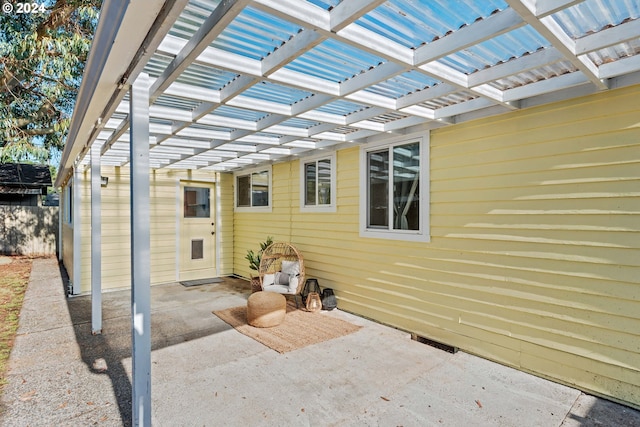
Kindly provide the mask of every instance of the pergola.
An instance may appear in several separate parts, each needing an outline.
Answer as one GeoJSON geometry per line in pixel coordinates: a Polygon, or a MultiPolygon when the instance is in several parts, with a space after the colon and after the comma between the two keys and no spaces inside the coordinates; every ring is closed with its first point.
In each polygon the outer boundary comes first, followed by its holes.
{"type": "MultiPolygon", "coordinates": [[[[85,72],[56,184],[61,185],[74,170],[92,167],[92,243],[99,243],[100,200],[99,164],[132,167],[132,212],[144,212],[148,197],[148,170],[157,168],[200,169],[224,172],[286,160],[321,150],[365,143],[379,133],[405,133],[453,125],[461,122],[640,83],[640,2],[633,0],[170,0],[124,2],[105,0],[85,72]]],[[[135,319],[148,318],[148,263],[140,262],[148,242],[148,224],[132,222],[134,325],[134,416],[139,423],[149,423],[149,369],[144,354],[137,360],[136,351],[149,352],[148,343],[136,345],[136,331],[149,335],[135,319]]],[[[92,253],[92,271],[99,275],[99,253],[92,253]]],[[[99,277],[91,286],[100,293],[99,277]]]]}

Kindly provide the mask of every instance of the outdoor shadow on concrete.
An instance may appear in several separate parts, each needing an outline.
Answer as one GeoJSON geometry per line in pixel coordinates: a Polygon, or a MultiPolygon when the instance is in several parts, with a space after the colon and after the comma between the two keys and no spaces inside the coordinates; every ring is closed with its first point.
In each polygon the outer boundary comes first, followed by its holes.
{"type": "MultiPolygon", "coordinates": [[[[91,372],[97,375],[107,375],[111,384],[123,425],[129,427],[132,423],[132,386],[130,378],[130,365],[125,362],[132,357],[130,290],[102,293],[103,327],[102,334],[92,334],[91,315],[91,299],[90,295],[67,298],[67,305],[82,359],[91,372]]],[[[204,337],[228,330],[230,326],[216,318],[211,312],[210,299],[214,298],[216,289],[222,285],[224,294],[241,295],[250,292],[246,281],[230,278],[222,284],[201,286],[197,289],[181,289],[181,285],[177,284],[164,294],[165,285],[152,288],[151,343],[152,351],[204,337]]],[[[60,272],[65,285],[69,280],[66,269],[60,264],[60,272]]]]}

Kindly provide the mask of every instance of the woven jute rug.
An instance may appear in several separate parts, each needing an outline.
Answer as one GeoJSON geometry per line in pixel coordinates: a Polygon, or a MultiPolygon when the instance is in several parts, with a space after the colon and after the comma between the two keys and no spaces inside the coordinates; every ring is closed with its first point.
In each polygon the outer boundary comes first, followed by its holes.
{"type": "Polygon", "coordinates": [[[334,317],[325,312],[312,313],[301,309],[296,309],[294,305],[287,303],[287,313],[284,321],[280,325],[269,328],[258,328],[248,325],[246,315],[246,305],[212,312],[217,316],[241,333],[252,338],[270,348],[280,353],[284,353],[310,345],[323,342],[352,333],[360,329],[362,327],[334,317]]]}

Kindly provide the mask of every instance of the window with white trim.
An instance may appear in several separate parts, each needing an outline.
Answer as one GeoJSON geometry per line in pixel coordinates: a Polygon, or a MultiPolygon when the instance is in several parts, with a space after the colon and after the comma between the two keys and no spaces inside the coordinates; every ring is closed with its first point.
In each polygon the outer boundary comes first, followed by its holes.
{"type": "Polygon", "coordinates": [[[68,184],[64,192],[64,219],[67,224],[73,224],[73,184],[68,184]]]}
{"type": "Polygon", "coordinates": [[[259,208],[265,208],[270,209],[271,205],[271,167],[248,171],[239,172],[235,174],[235,191],[236,209],[241,209],[246,208],[250,209],[259,208]]]}
{"type": "Polygon", "coordinates": [[[428,135],[409,139],[398,140],[362,147],[360,163],[361,168],[360,235],[366,237],[419,241],[429,241],[429,216],[428,135]]]}
{"type": "Polygon", "coordinates": [[[336,166],[335,153],[328,154],[306,158],[300,161],[300,203],[301,211],[314,212],[320,212],[325,211],[335,212],[336,189],[335,176],[335,168],[336,166]]]}

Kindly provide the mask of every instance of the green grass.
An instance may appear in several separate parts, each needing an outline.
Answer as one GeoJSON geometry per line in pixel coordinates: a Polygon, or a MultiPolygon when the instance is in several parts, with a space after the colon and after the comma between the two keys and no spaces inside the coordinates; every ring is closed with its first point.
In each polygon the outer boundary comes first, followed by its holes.
{"type": "Polygon", "coordinates": [[[27,258],[17,257],[12,257],[10,263],[4,264],[0,264],[0,395],[6,382],[6,371],[9,357],[14,341],[18,327],[19,316],[28,282],[31,269],[31,260],[27,258]]]}

